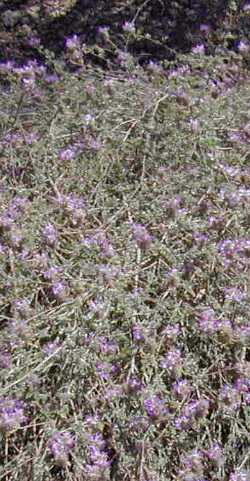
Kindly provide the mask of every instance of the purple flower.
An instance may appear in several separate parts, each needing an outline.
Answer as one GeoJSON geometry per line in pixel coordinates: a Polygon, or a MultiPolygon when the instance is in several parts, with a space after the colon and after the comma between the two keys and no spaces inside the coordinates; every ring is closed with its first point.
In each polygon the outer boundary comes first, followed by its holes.
{"type": "Polygon", "coordinates": [[[13,311],[18,313],[20,316],[25,317],[29,316],[30,312],[30,305],[28,301],[24,299],[18,299],[14,301],[12,305],[13,309],[13,311]]]}
{"type": "Polygon", "coordinates": [[[27,39],[27,45],[31,47],[36,47],[40,45],[41,43],[41,41],[39,37],[35,36],[32,36],[27,39]]]}
{"type": "Polygon", "coordinates": [[[232,472],[229,477],[229,481],[249,481],[250,479],[250,471],[245,470],[243,469],[239,469],[239,470],[232,472]]]}
{"type": "Polygon", "coordinates": [[[229,413],[232,413],[240,408],[241,402],[241,400],[240,395],[238,391],[235,387],[228,385],[225,384],[220,390],[219,395],[219,399],[222,410],[229,413]]]}
{"type": "Polygon", "coordinates": [[[60,343],[57,341],[51,341],[47,343],[43,346],[43,352],[48,356],[52,355],[60,346],[60,343]]]}
{"type": "Polygon", "coordinates": [[[199,245],[203,245],[208,239],[208,235],[204,233],[198,232],[193,232],[192,236],[195,243],[199,245]]]}
{"type": "Polygon", "coordinates": [[[169,374],[174,375],[179,375],[183,364],[183,360],[181,351],[177,349],[176,349],[169,351],[169,352],[161,362],[160,365],[163,369],[167,369],[169,374]]]}
{"type": "Polygon", "coordinates": [[[132,327],[132,336],[134,341],[137,342],[144,342],[145,340],[145,335],[144,335],[142,327],[140,325],[136,325],[132,327]]]}
{"type": "Polygon", "coordinates": [[[250,393],[250,379],[244,378],[237,378],[235,382],[234,383],[234,387],[240,394],[245,393],[250,393]]]}
{"type": "Polygon", "coordinates": [[[243,7],[243,11],[249,13],[250,11],[250,3],[246,3],[243,7]]]}
{"type": "Polygon", "coordinates": [[[195,449],[190,453],[189,453],[182,457],[181,462],[184,467],[189,470],[198,473],[202,473],[203,467],[203,454],[200,450],[195,449]]]}
{"type": "Polygon", "coordinates": [[[118,347],[117,343],[104,337],[105,336],[102,336],[97,339],[99,344],[100,350],[103,354],[112,354],[117,352],[118,348],[118,347]]]}
{"type": "MultiPolygon", "coordinates": [[[[49,281],[53,281],[57,280],[59,276],[62,271],[59,267],[51,266],[53,267],[51,267],[45,271],[42,272],[44,279],[49,281]]],[[[47,257],[46,260],[47,262],[47,257]]]]}
{"type": "Polygon", "coordinates": [[[166,339],[169,341],[175,341],[178,337],[180,333],[180,328],[179,324],[175,324],[177,325],[169,325],[164,328],[161,334],[166,339]]]}
{"type": "Polygon", "coordinates": [[[110,401],[114,399],[119,398],[122,394],[122,390],[121,386],[113,386],[115,387],[110,387],[106,388],[104,395],[104,399],[108,401],[110,401]]]}
{"type": "Polygon", "coordinates": [[[166,409],[165,401],[161,399],[158,395],[153,395],[153,396],[144,400],[144,407],[149,417],[154,418],[165,416],[168,412],[167,407],[166,409]]]}
{"type": "Polygon", "coordinates": [[[132,225],[133,237],[137,244],[141,249],[145,250],[149,248],[153,239],[152,237],[147,230],[145,226],[138,224],[133,223],[132,225]]]}
{"type": "Polygon", "coordinates": [[[246,296],[246,294],[236,287],[231,287],[233,288],[226,288],[224,289],[225,299],[237,302],[241,302],[246,296]]]}
{"type": "Polygon", "coordinates": [[[250,47],[249,43],[243,40],[241,40],[240,42],[239,40],[238,47],[238,51],[242,54],[244,55],[245,54],[249,52],[250,47]]]}
{"type": "Polygon", "coordinates": [[[109,364],[108,362],[98,362],[96,365],[96,371],[100,378],[104,380],[108,380],[118,372],[119,370],[118,366],[116,365],[109,364]]]}
{"type": "Polygon", "coordinates": [[[103,37],[108,37],[110,29],[110,27],[104,26],[99,26],[98,28],[98,32],[99,34],[105,36],[103,37]]]}
{"type": "Polygon", "coordinates": [[[183,411],[183,415],[188,418],[201,418],[206,417],[209,411],[209,402],[208,400],[204,398],[200,398],[199,400],[192,401],[187,404],[184,408],[183,411]]]}
{"type": "Polygon", "coordinates": [[[75,440],[73,436],[68,432],[56,432],[49,441],[48,446],[50,452],[53,457],[56,464],[62,466],[66,466],[68,462],[68,458],[70,451],[74,448],[75,444],[75,440]]]}
{"type": "Polygon", "coordinates": [[[205,34],[208,34],[210,32],[211,28],[208,24],[201,24],[200,27],[200,31],[205,34]]]}
{"type": "Polygon", "coordinates": [[[72,160],[75,156],[76,154],[76,150],[73,146],[62,149],[59,153],[59,157],[61,161],[68,161],[72,160]]]}
{"type": "Polygon", "coordinates": [[[192,53],[197,54],[201,54],[202,56],[205,52],[205,48],[203,44],[199,44],[195,45],[192,49],[192,53]]]}
{"type": "Polygon", "coordinates": [[[248,324],[243,324],[235,327],[234,332],[235,338],[239,341],[243,343],[248,343],[250,339],[250,325],[248,324]]]}
{"type": "Polygon", "coordinates": [[[26,417],[24,414],[24,406],[23,402],[18,400],[7,398],[2,398],[0,401],[0,431],[6,432],[14,430],[19,428],[21,424],[22,424],[26,421],[26,417]]]}
{"type": "Polygon", "coordinates": [[[215,316],[214,310],[211,308],[206,308],[200,315],[198,319],[198,323],[199,329],[203,332],[207,334],[212,334],[216,332],[217,332],[217,320],[215,316]]]}
{"type": "Polygon", "coordinates": [[[130,419],[129,424],[129,428],[131,432],[136,433],[145,433],[147,430],[149,426],[149,419],[143,416],[134,416],[130,419]]]}
{"type": "Polygon", "coordinates": [[[193,388],[189,382],[190,381],[185,380],[184,378],[183,380],[177,381],[173,383],[172,387],[172,391],[177,398],[182,399],[189,397],[193,390],[193,388]]]}
{"type": "Polygon", "coordinates": [[[183,415],[179,415],[181,416],[176,417],[174,421],[174,424],[177,430],[184,431],[189,430],[192,428],[193,424],[193,419],[189,416],[183,415]]]}
{"type": "Polygon", "coordinates": [[[70,219],[73,226],[77,226],[83,222],[86,216],[85,207],[85,202],[83,198],[76,195],[72,193],[71,193],[67,195],[62,195],[60,194],[55,201],[58,205],[64,209],[64,214],[70,219]]]}
{"type": "Polygon", "coordinates": [[[36,132],[27,132],[29,133],[25,134],[25,142],[27,145],[31,145],[38,140],[38,133],[36,132]]]}
{"type": "Polygon", "coordinates": [[[127,390],[131,393],[135,393],[141,391],[143,388],[143,384],[141,380],[135,377],[133,377],[129,379],[126,384],[126,390],[127,390]]]}
{"type": "Polygon", "coordinates": [[[1,352],[0,353],[0,369],[9,369],[11,367],[12,363],[12,357],[10,353],[5,351],[1,352]]]}
{"type": "Polygon", "coordinates": [[[55,246],[56,243],[58,239],[58,234],[56,228],[50,223],[48,223],[44,228],[42,232],[43,237],[46,244],[52,247],[55,246]]]}
{"type": "Polygon", "coordinates": [[[103,300],[96,298],[98,299],[92,300],[89,303],[90,315],[91,317],[93,313],[98,319],[102,319],[104,317],[105,313],[105,311],[107,308],[105,304],[105,302],[103,302],[103,300]]]}
{"type": "Polygon", "coordinates": [[[57,74],[47,74],[44,79],[46,82],[47,83],[49,84],[58,82],[60,80],[57,74]]]}
{"type": "Polygon", "coordinates": [[[106,470],[110,468],[111,462],[109,458],[108,450],[107,449],[106,442],[100,433],[96,433],[88,436],[89,442],[90,442],[89,449],[89,461],[91,462],[86,465],[86,469],[88,476],[95,479],[99,479],[103,475],[106,470]]]}
{"type": "Polygon", "coordinates": [[[126,32],[130,33],[134,33],[135,31],[135,26],[133,22],[130,22],[126,21],[123,25],[123,30],[126,32]]]}
{"type": "Polygon", "coordinates": [[[223,462],[223,451],[221,445],[216,442],[214,443],[213,443],[211,447],[205,451],[204,452],[204,456],[210,461],[218,465],[222,464],[223,462]]]}
{"type": "Polygon", "coordinates": [[[53,283],[50,288],[50,291],[53,297],[59,301],[62,302],[66,300],[68,292],[68,287],[66,283],[61,281],[59,281],[53,283]]]}
{"type": "Polygon", "coordinates": [[[79,48],[80,44],[79,40],[76,34],[75,34],[71,37],[66,38],[65,44],[66,48],[70,50],[74,50],[78,48],[79,48]]]}

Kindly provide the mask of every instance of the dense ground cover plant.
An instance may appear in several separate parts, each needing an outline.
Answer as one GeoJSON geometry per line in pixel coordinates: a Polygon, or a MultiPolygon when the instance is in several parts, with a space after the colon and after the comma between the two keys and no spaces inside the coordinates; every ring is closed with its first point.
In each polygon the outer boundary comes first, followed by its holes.
{"type": "Polygon", "coordinates": [[[115,0],[15,0],[11,2],[4,0],[0,1],[0,41],[2,56],[5,60],[11,58],[21,63],[28,58],[45,59],[47,50],[53,55],[63,60],[68,68],[85,65],[90,63],[107,68],[121,68],[126,58],[132,54],[142,65],[154,61],[174,60],[177,52],[188,52],[193,48],[199,49],[211,55],[217,52],[231,50],[244,52],[247,64],[249,61],[250,3],[246,0],[197,0],[193,1],[181,0],[174,1],[148,0],[119,1],[115,0]]]}
{"type": "Polygon", "coordinates": [[[53,76],[46,66],[34,61],[20,67],[13,62],[3,64],[1,70],[7,81],[1,93],[0,267],[1,271],[0,309],[1,328],[0,337],[0,414],[1,448],[0,479],[23,480],[100,480],[148,481],[249,480],[249,405],[250,401],[249,316],[249,268],[250,248],[249,225],[250,173],[249,167],[250,99],[249,78],[239,55],[204,56],[197,50],[167,67],[151,65],[144,71],[133,59],[125,70],[106,73],[81,68],[75,73],[63,72],[60,62],[55,62],[53,76]]]}

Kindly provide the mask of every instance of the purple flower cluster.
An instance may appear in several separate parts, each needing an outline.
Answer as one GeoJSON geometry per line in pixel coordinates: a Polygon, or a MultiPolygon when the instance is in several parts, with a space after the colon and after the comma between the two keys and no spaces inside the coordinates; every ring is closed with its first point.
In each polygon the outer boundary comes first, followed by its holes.
{"type": "Polygon", "coordinates": [[[145,226],[133,222],[131,226],[132,228],[133,237],[137,244],[139,248],[145,250],[149,248],[153,239],[154,238],[150,235],[145,226]]]}
{"type": "Polygon", "coordinates": [[[168,415],[168,409],[166,408],[166,404],[164,400],[162,399],[157,395],[154,395],[144,400],[144,407],[147,413],[150,418],[157,418],[168,415]]]}
{"type": "Polygon", "coordinates": [[[199,398],[201,399],[191,401],[184,406],[180,415],[174,419],[174,424],[177,430],[188,430],[192,429],[196,421],[200,419],[204,418],[208,415],[209,409],[210,404],[208,400],[204,398],[199,398]]]}
{"type": "Polygon", "coordinates": [[[25,422],[27,418],[24,414],[24,404],[22,401],[9,398],[0,398],[0,431],[5,432],[11,431],[19,428],[21,424],[25,422]]]}
{"type": "Polygon", "coordinates": [[[137,324],[132,327],[132,337],[134,342],[137,343],[141,343],[145,341],[145,333],[143,327],[137,324]]]}
{"type": "Polygon", "coordinates": [[[186,398],[190,396],[193,390],[193,388],[189,381],[188,381],[185,379],[177,381],[175,381],[172,385],[172,391],[174,395],[175,396],[179,399],[181,400],[186,398]]]}
{"type": "Polygon", "coordinates": [[[198,325],[200,330],[204,333],[208,335],[211,335],[217,333],[227,334],[230,337],[234,336],[233,335],[233,330],[231,321],[227,319],[220,319],[216,318],[214,311],[212,308],[208,308],[203,311],[199,316],[197,320],[198,325]]]}
{"type": "Polygon", "coordinates": [[[66,147],[60,150],[59,155],[60,160],[63,161],[68,161],[72,160],[75,156],[76,154],[76,149],[72,146],[68,146],[70,147],[66,147]]]}
{"type": "Polygon", "coordinates": [[[219,404],[222,410],[226,413],[233,413],[239,409],[241,405],[241,396],[239,390],[234,386],[224,384],[220,390],[219,395],[219,404]]]}
{"type": "Polygon", "coordinates": [[[104,362],[98,362],[96,365],[96,372],[100,378],[107,381],[108,380],[112,377],[119,372],[119,366],[115,364],[111,364],[107,362],[103,361],[104,362]]]}
{"type": "Polygon", "coordinates": [[[88,435],[89,449],[89,460],[86,466],[86,471],[88,476],[92,479],[102,479],[109,470],[111,463],[112,459],[110,458],[108,446],[101,433],[97,432],[88,435]]]}
{"type": "Polygon", "coordinates": [[[63,302],[67,299],[69,291],[69,288],[66,282],[64,281],[56,281],[52,283],[50,287],[50,292],[51,296],[59,302],[63,302]]]}
{"type": "Polygon", "coordinates": [[[85,208],[85,202],[83,198],[76,195],[72,193],[71,193],[67,195],[61,195],[61,193],[55,201],[59,206],[63,208],[65,216],[69,218],[73,227],[77,226],[82,224],[85,219],[86,215],[85,208]]]}
{"type": "Polygon", "coordinates": [[[178,479],[181,481],[205,481],[204,476],[204,469],[211,469],[212,465],[216,466],[220,465],[223,459],[223,452],[221,446],[215,442],[210,448],[206,450],[202,450],[194,449],[191,452],[183,454],[180,459],[181,463],[181,469],[178,473],[178,479]]]}
{"type": "Polygon", "coordinates": [[[55,227],[50,223],[49,223],[43,228],[42,233],[42,235],[45,242],[48,246],[53,247],[55,246],[58,240],[58,233],[55,227]]]}
{"type": "Polygon", "coordinates": [[[217,249],[219,254],[223,257],[225,267],[230,266],[234,261],[243,259],[245,261],[250,255],[250,239],[236,239],[234,240],[226,239],[218,243],[217,249]]]}
{"type": "Polygon", "coordinates": [[[172,349],[174,350],[170,350],[160,364],[163,369],[167,369],[168,373],[172,376],[174,376],[178,377],[180,374],[182,369],[183,363],[183,357],[181,351],[177,349],[172,349]]]}
{"type": "Polygon", "coordinates": [[[176,325],[167,325],[163,330],[161,333],[161,334],[164,338],[164,342],[166,340],[167,345],[168,344],[176,341],[180,334],[181,330],[180,329],[180,325],[178,324],[174,324],[176,325]]]}
{"type": "Polygon", "coordinates": [[[75,440],[73,436],[68,432],[56,432],[49,441],[48,446],[50,453],[54,459],[55,464],[65,467],[68,463],[69,459],[69,455],[71,451],[75,445],[75,440]]]}
{"type": "Polygon", "coordinates": [[[80,242],[87,247],[96,246],[101,250],[103,256],[106,257],[111,257],[113,256],[115,252],[113,247],[104,231],[99,230],[98,232],[91,236],[89,236],[85,238],[80,242]]]}
{"type": "Polygon", "coordinates": [[[250,473],[249,469],[248,471],[244,469],[239,469],[239,470],[232,472],[229,477],[229,481],[250,481],[250,473]]]}

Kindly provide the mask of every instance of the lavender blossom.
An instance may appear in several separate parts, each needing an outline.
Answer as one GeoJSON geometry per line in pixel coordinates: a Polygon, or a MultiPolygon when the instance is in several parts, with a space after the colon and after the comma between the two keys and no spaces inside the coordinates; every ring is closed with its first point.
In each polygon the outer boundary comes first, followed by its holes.
{"type": "Polygon", "coordinates": [[[165,357],[161,362],[160,364],[163,369],[167,369],[169,374],[175,376],[179,376],[182,368],[183,362],[182,354],[180,350],[176,349],[169,351],[167,355],[165,357]]]}
{"type": "Polygon", "coordinates": [[[66,466],[68,463],[68,458],[71,450],[74,448],[75,444],[75,440],[73,436],[68,432],[56,432],[49,441],[48,446],[50,453],[53,457],[56,464],[60,466],[66,466]]]}
{"type": "Polygon", "coordinates": [[[205,52],[205,48],[203,44],[199,44],[195,45],[192,49],[192,53],[197,54],[203,55],[205,52]]]}
{"type": "Polygon", "coordinates": [[[102,478],[106,471],[110,468],[111,462],[109,458],[108,450],[105,441],[100,433],[94,433],[96,434],[89,435],[89,439],[90,443],[89,448],[89,462],[86,466],[86,470],[89,477],[94,479],[98,479],[102,478]]]}
{"type": "Polygon", "coordinates": [[[203,454],[200,450],[195,449],[194,450],[187,454],[181,458],[181,462],[185,469],[189,469],[188,470],[193,472],[202,474],[203,468],[203,454]]]}
{"type": "Polygon", "coordinates": [[[220,465],[223,463],[223,451],[221,445],[215,441],[210,448],[204,451],[204,455],[208,460],[209,461],[219,466],[220,465]]]}
{"type": "Polygon", "coordinates": [[[140,343],[145,341],[145,335],[144,335],[142,327],[139,325],[134,325],[132,328],[132,336],[134,341],[140,343]]]}
{"type": "Polygon", "coordinates": [[[161,399],[158,395],[154,395],[144,400],[144,407],[149,417],[153,418],[157,418],[168,414],[168,411],[165,404],[165,401],[161,399]]]}
{"type": "Polygon", "coordinates": [[[19,428],[21,424],[25,422],[27,418],[24,414],[24,406],[23,402],[18,400],[7,398],[0,398],[0,431],[5,432],[11,431],[19,428]]]}
{"type": "Polygon", "coordinates": [[[250,3],[246,3],[243,7],[243,11],[249,13],[250,13],[250,3]]]}
{"type": "Polygon", "coordinates": [[[172,391],[175,396],[181,400],[187,397],[192,393],[193,389],[193,388],[189,382],[189,381],[186,380],[185,379],[178,381],[177,381],[173,383],[172,387],[172,391]]]}
{"type": "Polygon", "coordinates": [[[75,156],[76,155],[76,151],[74,147],[70,146],[69,147],[62,149],[61,150],[59,153],[59,157],[61,161],[68,161],[72,160],[75,156]]]}
{"type": "Polygon", "coordinates": [[[246,294],[236,287],[231,287],[233,288],[226,288],[224,289],[225,299],[240,303],[246,296],[246,294]]]}
{"type": "Polygon", "coordinates": [[[250,47],[249,43],[243,40],[241,40],[240,42],[239,40],[238,47],[238,51],[243,55],[247,54],[249,52],[250,48],[250,47]]]}
{"type": "Polygon", "coordinates": [[[123,30],[128,33],[134,33],[135,31],[135,26],[133,22],[130,22],[126,21],[123,25],[123,30]]]}
{"type": "Polygon", "coordinates": [[[171,341],[172,342],[176,340],[180,334],[180,325],[178,324],[174,325],[169,325],[164,328],[161,334],[167,341],[171,341]]]}
{"type": "Polygon", "coordinates": [[[191,429],[192,429],[194,420],[189,416],[184,415],[180,415],[175,418],[174,423],[175,428],[180,431],[187,431],[191,429]]]}
{"type": "Polygon", "coordinates": [[[209,411],[209,406],[210,404],[208,400],[204,398],[200,398],[199,400],[195,400],[190,402],[186,404],[183,410],[183,415],[191,419],[191,418],[198,419],[207,416],[207,415],[209,411]]]}
{"type": "Polygon", "coordinates": [[[215,316],[214,310],[211,308],[207,308],[200,314],[197,321],[198,323],[199,329],[203,332],[207,334],[212,334],[216,332],[217,332],[217,319],[215,316]]]}
{"type": "Polygon", "coordinates": [[[50,292],[53,298],[54,297],[57,301],[61,302],[64,302],[67,298],[69,289],[68,288],[67,284],[63,281],[59,281],[53,283],[50,288],[50,292]]]}
{"type": "Polygon", "coordinates": [[[229,481],[250,481],[250,471],[244,470],[245,469],[240,469],[231,473],[229,477],[229,481]]]}
{"type": "Polygon", "coordinates": [[[147,230],[146,227],[140,224],[133,223],[132,225],[133,237],[137,244],[139,248],[145,250],[149,248],[153,239],[152,237],[147,230]]]}
{"type": "Polygon", "coordinates": [[[0,369],[9,369],[11,367],[12,363],[12,357],[10,353],[6,351],[2,351],[1,353],[0,351],[0,369]]]}
{"type": "MultiPolygon", "coordinates": [[[[62,271],[59,267],[53,266],[51,267],[45,271],[42,272],[44,279],[48,281],[54,281],[58,280],[59,276],[62,271]]],[[[47,261],[47,258],[43,258],[44,260],[47,261]]]]}
{"type": "Polygon", "coordinates": [[[228,385],[225,384],[220,390],[219,395],[219,399],[220,405],[222,410],[229,413],[232,413],[236,411],[240,408],[241,403],[241,399],[240,395],[238,391],[235,387],[228,385]]]}
{"type": "Polygon", "coordinates": [[[125,388],[125,390],[129,392],[130,393],[136,393],[142,390],[144,386],[141,380],[135,377],[131,377],[127,382],[125,388]]]}
{"type": "Polygon", "coordinates": [[[104,380],[108,380],[113,376],[119,371],[119,367],[116,365],[109,364],[108,362],[98,362],[96,365],[96,371],[100,378],[104,380]]]}
{"type": "Polygon", "coordinates": [[[70,50],[74,50],[79,48],[80,44],[79,40],[76,34],[75,34],[71,37],[66,38],[65,44],[66,48],[70,50]]]}
{"type": "Polygon", "coordinates": [[[43,352],[48,356],[53,355],[60,346],[60,343],[57,341],[51,341],[47,343],[43,346],[43,352]]]}
{"type": "Polygon", "coordinates": [[[50,223],[48,223],[44,228],[42,232],[43,237],[45,242],[48,246],[54,247],[57,242],[58,238],[58,234],[56,228],[50,223]]]}

